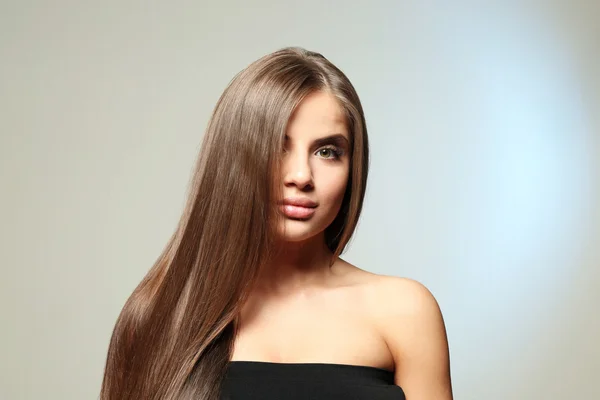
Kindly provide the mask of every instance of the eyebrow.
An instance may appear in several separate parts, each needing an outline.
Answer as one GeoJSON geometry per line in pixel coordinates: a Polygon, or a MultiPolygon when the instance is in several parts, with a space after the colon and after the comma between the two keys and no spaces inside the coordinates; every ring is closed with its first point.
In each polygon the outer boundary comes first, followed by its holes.
{"type": "MultiPolygon", "coordinates": [[[[322,138],[317,139],[313,141],[313,145],[319,147],[328,144],[333,143],[339,146],[343,146],[344,144],[349,146],[349,141],[346,136],[340,133],[335,133],[322,138]]],[[[290,139],[288,135],[285,135],[285,141],[290,139]]]]}

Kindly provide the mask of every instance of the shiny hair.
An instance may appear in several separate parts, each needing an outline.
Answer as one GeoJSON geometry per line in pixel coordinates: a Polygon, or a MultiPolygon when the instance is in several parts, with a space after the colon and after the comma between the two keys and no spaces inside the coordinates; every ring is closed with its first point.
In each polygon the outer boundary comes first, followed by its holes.
{"type": "Polygon", "coordinates": [[[320,54],[295,46],[276,51],[257,60],[236,75],[219,98],[207,127],[188,191],[186,205],[175,231],[155,263],[127,300],[117,320],[110,341],[100,396],[101,400],[193,400],[218,399],[222,380],[232,353],[238,314],[261,270],[271,259],[276,238],[278,220],[273,193],[283,193],[271,177],[280,175],[280,156],[288,123],[294,110],[307,95],[316,91],[326,91],[336,98],[344,111],[351,141],[349,179],[339,213],[325,231],[326,244],[336,258],[343,252],[355,229],[361,212],[366,188],[369,161],[368,138],[363,110],[355,89],[344,73],[320,54]]]}

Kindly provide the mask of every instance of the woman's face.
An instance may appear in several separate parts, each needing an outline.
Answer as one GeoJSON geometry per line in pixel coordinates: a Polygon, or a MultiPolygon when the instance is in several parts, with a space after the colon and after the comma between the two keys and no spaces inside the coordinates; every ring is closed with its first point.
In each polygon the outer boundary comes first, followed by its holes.
{"type": "Polygon", "coordinates": [[[300,242],[321,233],[330,225],[337,215],[343,199],[349,176],[350,154],[350,139],[343,110],[336,99],[331,94],[323,92],[314,92],[306,97],[299,105],[290,119],[286,135],[282,163],[282,180],[276,184],[282,186],[284,202],[278,208],[283,215],[282,224],[279,231],[285,241],[300,242]],[[301,202],[293,205],[295,199],[301,202]],[[302,204],[303,200],[311,204],[302,204]]]}

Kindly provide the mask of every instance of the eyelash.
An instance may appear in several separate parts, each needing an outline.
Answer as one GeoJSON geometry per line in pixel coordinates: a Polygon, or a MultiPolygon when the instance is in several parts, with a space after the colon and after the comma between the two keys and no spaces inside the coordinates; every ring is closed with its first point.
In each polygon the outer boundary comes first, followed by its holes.
{"type": "Polygon", "coordinates": [[[331,145],[320,148],[317,152],[318,153],[324,150],[328,150],[332,152],[333,153],[333,157],[328,157],[330,158],[325,157],[325,159],[330,160],[339,160],[340,157],[344,154],[343,150],[335,146],[331,145]]]}
{"type": "MultiPolygon", "coordinates": [[[[343,154],[344,156],[344,150],[336,146],[332,145],[327,145],[317,150],[317,154],[323,150],[328,150],[332,152],[333,153],[333,157],[324,157],[324,159],[334,161],[338,161],[343,154]]],[[[287,152],[285,148],[283,150],[284,153],[287,152]]]]}

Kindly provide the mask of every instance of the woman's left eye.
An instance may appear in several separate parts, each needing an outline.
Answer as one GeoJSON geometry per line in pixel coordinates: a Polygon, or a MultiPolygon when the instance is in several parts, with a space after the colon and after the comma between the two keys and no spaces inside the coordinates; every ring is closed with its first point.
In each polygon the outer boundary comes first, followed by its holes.
{"type": "Polygon", "coordinates": [[[327,159],[338,159],[342,155],[342,151],[339,149],[335,147],[325,147],[318,150],[318,153],[323,156],[327,159]]]}

